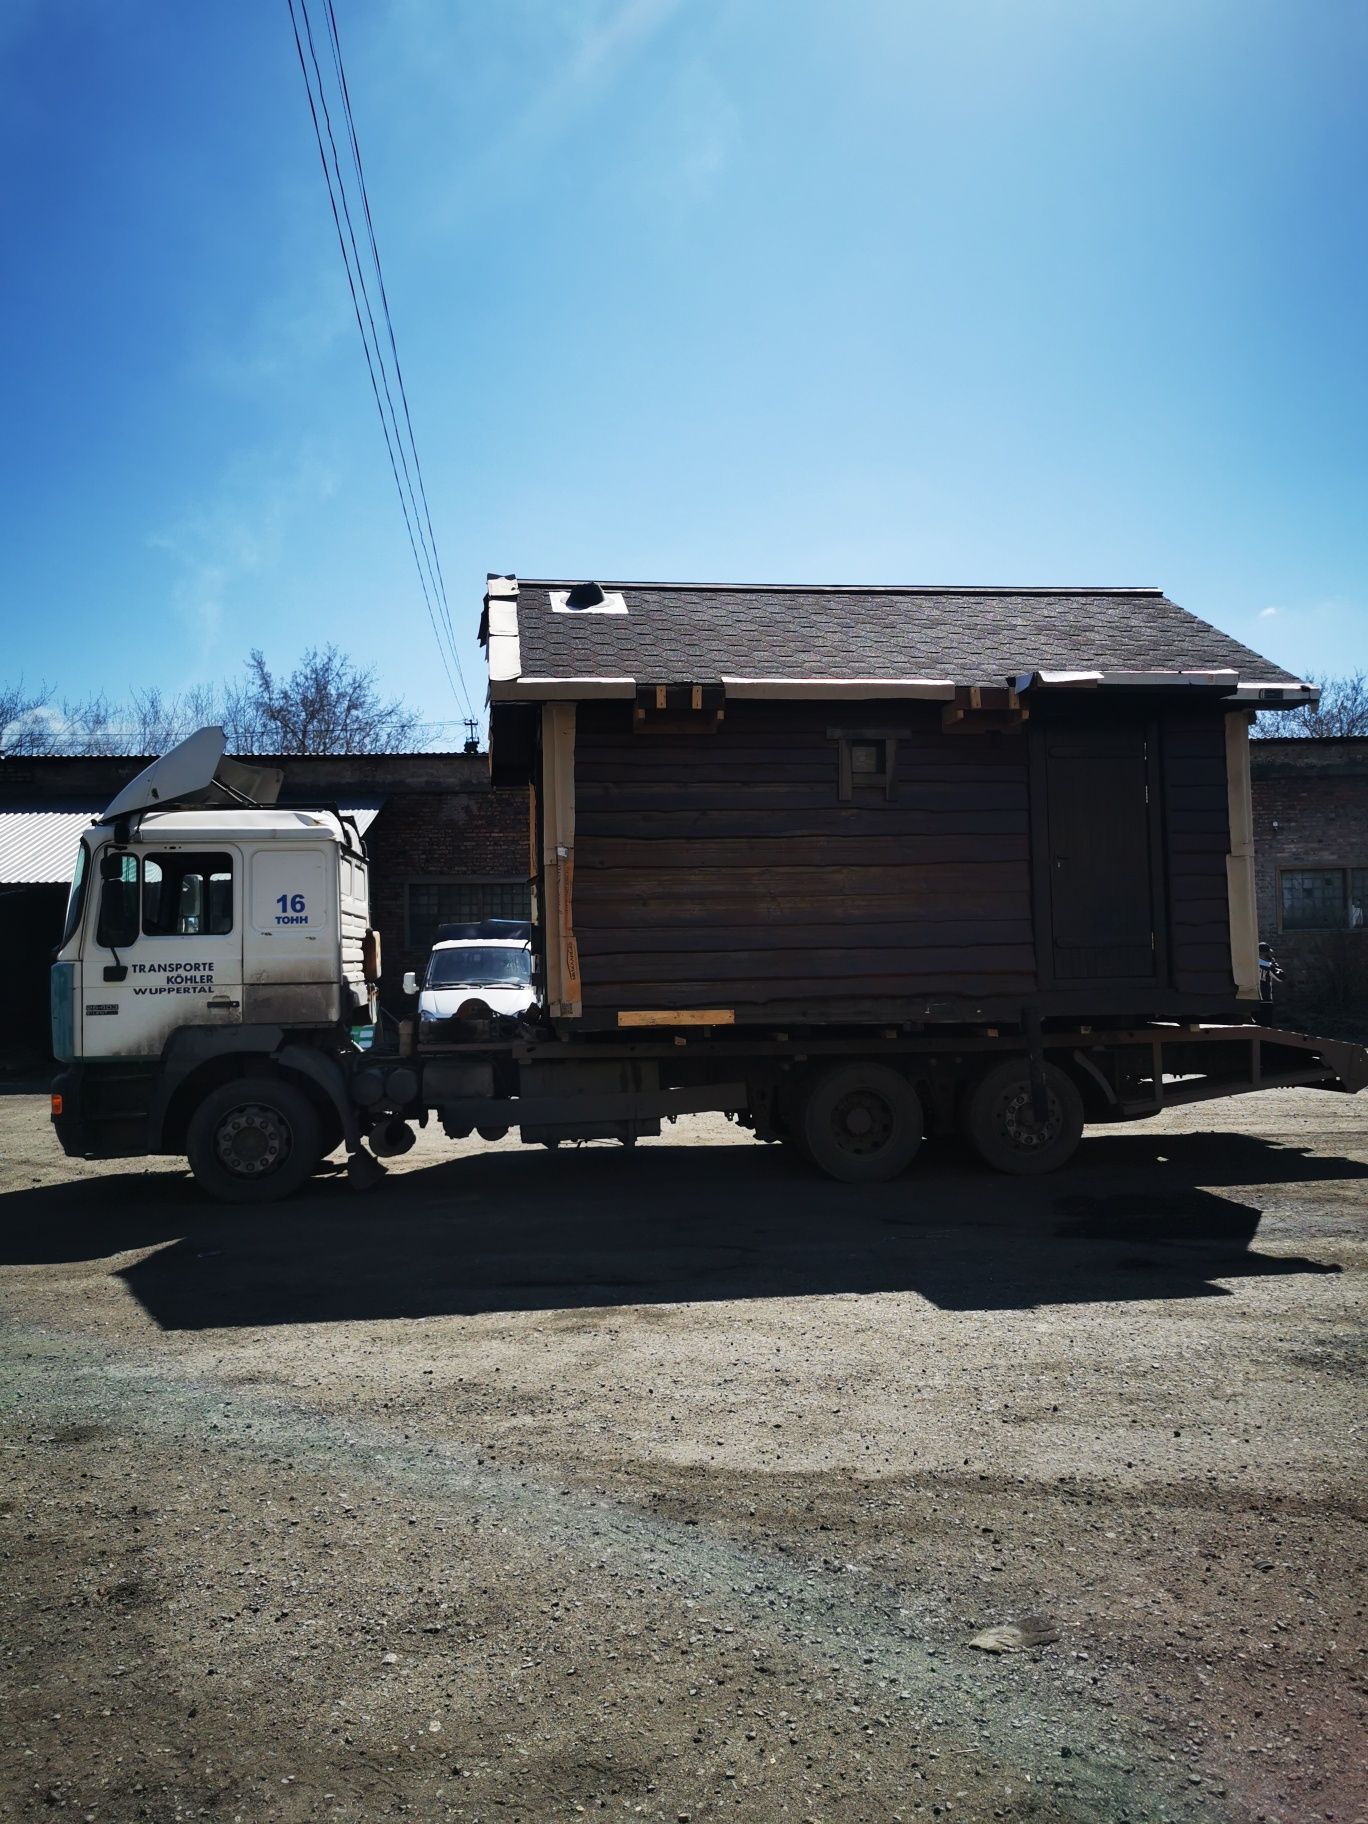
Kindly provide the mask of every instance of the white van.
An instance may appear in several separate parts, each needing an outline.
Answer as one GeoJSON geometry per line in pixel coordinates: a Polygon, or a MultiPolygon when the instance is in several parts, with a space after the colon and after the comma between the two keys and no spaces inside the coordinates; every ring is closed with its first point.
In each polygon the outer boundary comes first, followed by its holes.
{"type": "Polygon", "coordinates": [[[524,921],[491,919],[475,924],[440,926],[420,985],[415,971],[404,977],[404,992],[419,995],[419,1020],[426,1023],[451,1019],[467,1002],[482,1002],[492,1013],[516,1017],[535,1008],[537,998],[532,979],[530,926],[524,921]]]}

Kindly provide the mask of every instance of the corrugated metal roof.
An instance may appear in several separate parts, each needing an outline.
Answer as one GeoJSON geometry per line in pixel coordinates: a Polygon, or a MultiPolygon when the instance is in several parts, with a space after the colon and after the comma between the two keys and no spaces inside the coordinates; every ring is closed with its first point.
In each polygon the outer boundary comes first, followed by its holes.
{"type": "Polygon", "coordinates": [[[80,835],[104,807],[42,804],[31,808],[0,807],[0,884],[55,884],[70,881],[80,835]]]}
{"type": "Polygon", "coordinates": [[[354,819],[360,832],[364,836],[385,802],[383,795],[362,798],[353,796],[338,806],[344,814],[354,819]]]}
{"type": "MultiPolygon", "coordinates": [[[[102,812],[104,806],[77,806],[67,802],[61,804],[19,805],[0,806],[0,884],[52,884],[69,882],[80,836],[102,812]]],[[[385,801],[383,795],[363,797],[353,796],[338,808],[353,819],[364,836],[385,801]]]]}

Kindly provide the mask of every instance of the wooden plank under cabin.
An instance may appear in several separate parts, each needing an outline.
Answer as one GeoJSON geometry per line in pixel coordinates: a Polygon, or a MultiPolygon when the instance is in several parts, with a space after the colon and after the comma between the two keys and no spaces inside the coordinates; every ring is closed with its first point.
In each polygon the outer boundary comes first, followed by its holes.
{"type": "Polygon", "coordinates": [[[738,702],[707,740],[633,733],[626,705],[581,704],[576,743],[575,921],[585,1009],[842,1003],[864,998],[1030,993],[1035,981],[1028,862],[1028,779],[1024,740],[1012,735],[942,735],[937,705],[738,702]],[[840,797],[839,737],[841,727],[896,731],[895,785],[840,797]]]}

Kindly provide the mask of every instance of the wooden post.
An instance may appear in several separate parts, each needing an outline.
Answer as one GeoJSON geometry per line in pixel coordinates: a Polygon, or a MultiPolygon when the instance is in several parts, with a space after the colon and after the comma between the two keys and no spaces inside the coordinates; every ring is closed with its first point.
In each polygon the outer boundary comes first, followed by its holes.
{"type": "Polygon", "coordinates": [[[1232,969],[1238,1000],[1259,1000],[1258,929],[1255,884],[1248,714],[1243,710],[1227,712],[1225,719],[1225,749],[1230,837],[1230,850],[1226,861],[1232,969]]]}
{"type": "Polygon", "coordinates": [[[553,1018],[579,1018],[582,1012],[579,964],[573,929],[573,875],[575,828],[575,795],[574,786],[576,705],[572,702],[545,703],[542,710],[542,846],[543,916],[546,923],[547,1009],[553,1018]]]}

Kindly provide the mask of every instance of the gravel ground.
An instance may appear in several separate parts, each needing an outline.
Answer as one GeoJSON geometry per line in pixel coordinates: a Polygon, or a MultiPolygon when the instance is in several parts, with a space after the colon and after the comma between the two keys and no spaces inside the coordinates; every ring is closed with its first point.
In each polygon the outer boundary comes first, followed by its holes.
{"type": "Polygon", "coordinates": [[[259,1216],[210,1206],[173,1161],[83,1166],[57,1154],[39,1096],[0,1097],[0,1310],[7,1335],[0,1414],[5,1720],[0,1816],[121,1820],[571,1819],[589,1813],[672,1820],[1353,1820],[1365,1817],[1365,1300],[1368,1102],[1298,1090],[1219,1104],[1089,1136],[1073,1168],[1038,1184],[994,1179],[951,1152],[924,1156],[900,1184],[861,1191],[826,1184],[718,1118],[698,1118],[635,1150],[457,1146],[426,1137],[369,1198],[324,1179],[306,1198],[259,1216]],[[1044,1612],[1058,1623],[1057,1642],[998,1658],[968,1647],[978,1628],[1044,1612]]]}

